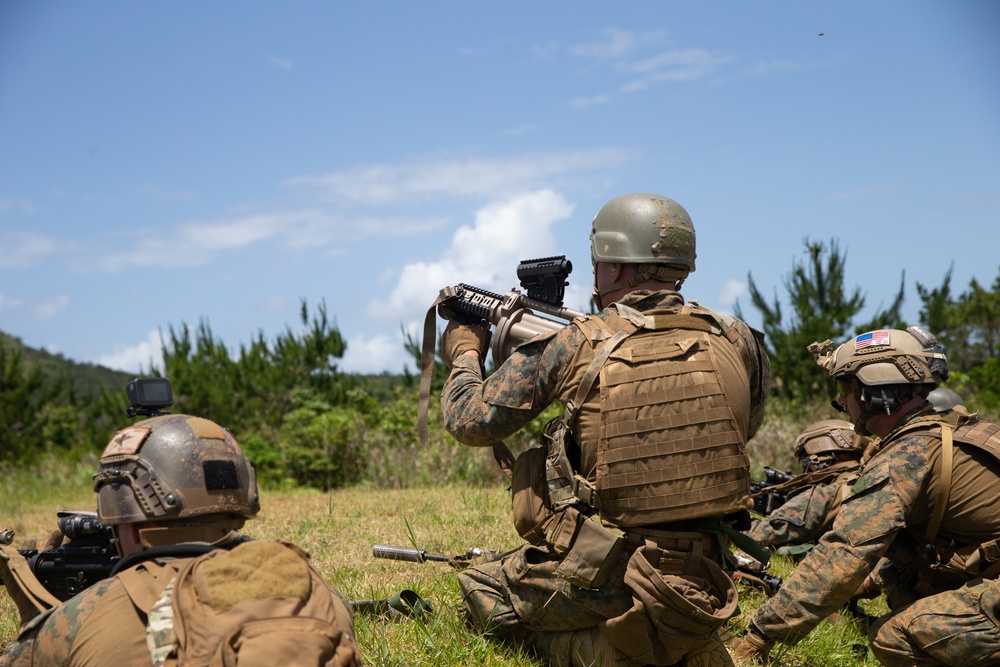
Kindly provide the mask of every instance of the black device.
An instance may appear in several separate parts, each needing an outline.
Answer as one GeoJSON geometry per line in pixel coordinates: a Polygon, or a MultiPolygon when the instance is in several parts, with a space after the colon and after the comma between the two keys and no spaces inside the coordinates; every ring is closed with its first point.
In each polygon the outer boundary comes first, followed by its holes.
{"type": "Polygon", "coordinates": [[[164,409],[170,407],[173,403],[172,389],[169,381],[165,378],[137,378],[126,383],[126,391],[130,404],[126,414],[130,417],[140,415],[150,417],[170,413],[164,409]]]}
{"type": "Polygon", "coordinates": [[[757,513],[766,516],[782,505],[787,499],[788,492],[786,488],[777,489],[771,488],[782,485],[796,477],[792,473],[779,470],[768,466],[764,466],[765,479],[759,482],[751,483],[750,489],[754,504],[754,509],[757,513]]]}
{"type": "Polygon", "coordinates": [[[69,511],[58,511],[57,518],[59,529],[69,541],[59,547],[42,551],[35,549],[19,550],[20,555],[26,559],[31,571],[43,586],[58,599],[65,601],[92,585],[108,577],[116,563],[120,560],[111,528],[100,523],[95,514],[69,511]]]}

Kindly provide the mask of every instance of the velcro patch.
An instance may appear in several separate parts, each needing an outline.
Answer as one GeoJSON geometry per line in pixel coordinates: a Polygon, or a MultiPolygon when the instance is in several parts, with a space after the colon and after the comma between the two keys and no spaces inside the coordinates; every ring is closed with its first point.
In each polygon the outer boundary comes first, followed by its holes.
{"type": "Polygon", "coordinates": [[[113,457],[136,454],[151,431],[150,427],[138,426],[134,426],[119,431],[109,443],[105,449],[101,456],[101,460],[113,457]]]}
{"type": "Polygon", "coordinates": [[[301,557],[292,550],[276,542],[261,541],[243,543],[233,550],[206,561],[201,567],[213,608],[218,613],[223,613],[238,603],[249,600],[289,597],[304,600],[308,598],[311,585],[307,567],[301,557]]]}

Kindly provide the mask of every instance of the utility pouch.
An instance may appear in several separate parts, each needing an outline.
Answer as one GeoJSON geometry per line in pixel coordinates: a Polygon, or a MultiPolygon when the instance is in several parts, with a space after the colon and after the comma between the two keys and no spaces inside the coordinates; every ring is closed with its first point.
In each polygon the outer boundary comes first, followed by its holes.
{"type": "Polygon", "coordinates": [[[609,642],[640,664],[677,665],[689,654],[702,648],[712,637],[738,610],[738,595],[734,581],[718,565],[701,554],[700,549],[693,552],[668,552],[648,542],[644,547],[637,548],[628,562],[624,580],[632,593],[633,607],[625,613],[606,622],[605,631],[609,642]]]}
{"type": "MultiPolygon", "coordinates": [[[[618,560],[625,542],[624,533],[604,526],[595,518],[587,518],[572,508],[567,508],[563,512],[560,523],[564,526],[569,522],[563,522],[575,514],[575,528],[571,546],[556,571],[557,575],[574,585],[589,589],[597,589],[604,585],[618,560]]],[[[560,546],[554,544],[558,552],[560,546]]]]}
{"type": "Polygon", "coordinates": [[[549,501],[546,479],[546,448],[542,446],[535,446],[518,453],[511,469],[511,481],[512,509],[515,528],[520,536],[531,544],[538,545],[546,541],[545,526],[553,514],[549,501]]]}

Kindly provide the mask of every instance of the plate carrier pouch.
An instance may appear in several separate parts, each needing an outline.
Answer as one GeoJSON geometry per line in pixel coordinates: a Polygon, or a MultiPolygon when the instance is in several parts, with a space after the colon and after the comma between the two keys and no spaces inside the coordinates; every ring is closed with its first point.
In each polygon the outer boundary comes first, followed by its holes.
{"type": "Polygon", "coordinates": [[[142,586],[130,570],[119,574],[137,607],[148,609],[147,640],[153,667],[197,666],[226,667],[269,667],[273,665],[348,667],[361,666],[354,637],[352,612],[341,595],[322,579],[309,562],[308,555],[293,543],[282,541],[248,541],[230,550],[216,549],[185,563],[150,606],[149,586],[142,586]]]}
{"type": "Polygon", "coordinates": [[[712,312],[694,304],[642,312],[617,302],[612,305],[607,322],[591,316],[572,321],[591,340],[603,340],[572,402],[568,404],[560,423],[548,430],[555,436],[550,447],[547,466],[549,499],[553,510],[575,503],[596,509],[602,519],[617,527],[625,528],[720,516],[751,508],[746,429],[750,407],[747,351],[735,344],[740,334],[712,312]],[[600,432],[595,485],[573,471],[565,447],[577,410],[600,378],[600,432]]]}

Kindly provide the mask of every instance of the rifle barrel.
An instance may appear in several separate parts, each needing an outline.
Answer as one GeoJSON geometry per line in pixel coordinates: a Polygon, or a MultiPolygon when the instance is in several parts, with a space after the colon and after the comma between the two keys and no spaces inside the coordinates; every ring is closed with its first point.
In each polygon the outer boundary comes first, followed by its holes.
{"type": "Polygon", "coordinates": [[[374,558],[379,558],[421,563],[427,561],[449,562],[451,559],[448,555],[434,554],[430,554],[424,550],[415,549],[388,545],[374,545],[372,549],[372,554],[374,558]]]}

